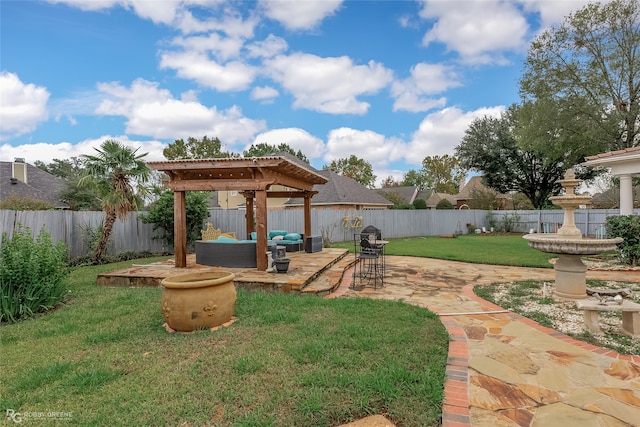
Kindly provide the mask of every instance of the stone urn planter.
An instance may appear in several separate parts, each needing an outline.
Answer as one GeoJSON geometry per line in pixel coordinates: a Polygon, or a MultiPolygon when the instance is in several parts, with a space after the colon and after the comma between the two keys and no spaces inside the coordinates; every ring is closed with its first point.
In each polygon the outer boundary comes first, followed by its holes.
{"type": "Polygon", "coordinates": [[[164,279],[160,282],[164,288],[162,296],[162,307],[163,315],[169,327],[177,331],[188,332],[198,329],[209,328],[221,325],[231,320],[234,311],[236,299],[236,290],[233,282],[235,275],[229,272],[217,272],[210,271],[191,273],[171,276],[164,279]]]}
{"type": "Polygon", "coordinates": [[[285,273],[287,272],[289,267],[290,259],[286,258],[279,258],[275,260],[274,259],[275,266],[278,273],[285,273]]]}

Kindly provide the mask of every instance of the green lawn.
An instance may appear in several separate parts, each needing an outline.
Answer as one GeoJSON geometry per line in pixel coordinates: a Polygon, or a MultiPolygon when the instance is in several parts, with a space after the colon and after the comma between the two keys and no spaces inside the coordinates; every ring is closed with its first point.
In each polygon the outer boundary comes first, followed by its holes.
{"type": "MultiPolygon", "coordinates": [[[[239,291],[234,324],[215,332],[200,331],[190,334],[165,332],[160,308],[161,288],[105,288],[95,286],[97,273],[129,267],[132,262],[104,266],[75,268],[67,281],[73,295],[68,304],[48,314],[15,324],[0,326],[2,344],[0,398],[2,412],[71,412],[71,425],[90,426],[135,425],[146,426],[330,426],[381,413],[400,426],[438,426],[441,414],[448,336],[437,316],[425,309],[396,302],[364,299],[324,299],[311,296],[239,291]]],[[[155,259],[132,261],[139,264],[155,259]]]]}
{"type": "MultiPolygon", "coordinates": [[[[520,266],[529,267],[552,267],[548,260],[558,256],[541,252],[529,247],[527,241],[523,239],[521,235],[462,235],[455,238],[429,237],[390,239],[385,248],[386,254],[391,255],[413,256],[476,263],[520,266]]],[[[332,243],[332,247],[340,247],[353,249],[353,242],[332,243]]]]}

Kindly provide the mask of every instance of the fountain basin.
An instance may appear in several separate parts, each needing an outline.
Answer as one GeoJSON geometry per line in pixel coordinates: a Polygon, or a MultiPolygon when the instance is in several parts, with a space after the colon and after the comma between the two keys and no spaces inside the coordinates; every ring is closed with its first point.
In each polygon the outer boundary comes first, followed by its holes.
{"type": "Polygon", "coordinates": [[[560,234],[527,234],[522,237],[528,241],[529,246],[542,252],[558,254],[558,258],[554,265],[556,284],[555,298],[565,300],[578,300],[586,298],[586,274],[587,268],[580,258],[585,255],[596,255],[604,252],[617,250],[617,243],[623,242],[623,238],[605,239],[582,238],[581,235],[573,238],[560,234]]]}
{"type": "Polygon", "coordinates": [[[622,238],[605,239],[585,238],[569,238],[560,234],[553,234],[527,234],[522,237],[528,241],[531,248],[548,253],[564,254],[583,255],[595,255],[610,251],[615,251],[617,248],[617,244],[623,242],[622,238]]]}

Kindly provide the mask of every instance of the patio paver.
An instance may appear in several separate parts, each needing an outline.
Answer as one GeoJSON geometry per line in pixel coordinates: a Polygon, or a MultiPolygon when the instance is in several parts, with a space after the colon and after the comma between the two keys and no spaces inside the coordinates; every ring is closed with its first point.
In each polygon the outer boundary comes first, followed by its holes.
{"type": "MultiPolygon", "coordinates": [[[[470,426],[640,426],[640,356],[629,356],[578,341],[479,298],[472,291],[474,285],[520,280],[554,280],[554,270],[470,264],[423,258],[388,256],[388,274],[383,288],[356,290],[349,289],[350,274],[346,273],[340,286],[330,297],[362,297],[403,301],[430,309],[440,316],[451,337],[443,409],[443,427],[470,426]]],[[[587,271],[587,278],[640,282],[639,271],[587,271]]]]}

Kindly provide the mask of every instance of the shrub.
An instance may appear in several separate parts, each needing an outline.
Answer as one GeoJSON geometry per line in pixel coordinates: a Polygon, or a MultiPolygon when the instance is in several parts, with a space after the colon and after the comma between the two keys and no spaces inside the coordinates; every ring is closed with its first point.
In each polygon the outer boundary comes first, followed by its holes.
{"type": "Polygon", "coordinates": [[[413,207],[416,209],[427,209],[427,207],[426,200],[422,199],[415,199],[413,202],[413,207]]]}
{"type": "Polygon", "coordinates": [[[63,301],[68,294],[63,284],[63,280],[68,272],[66,262],[68,251],[64,243],[53,244],[50,236],[43,228],[34,242],[31,236],[31,229],[19,226],[11,239],[3,232],[3,243],[0,249],[0,322],[15,322],[23,318],[30,317],[37,313],[50,310],[63,301]]]}
{"type": "Polygon", "coordinates": [[[50,210],[54,207],[48,202],[44,200],[26,196],[22,197],[12,193],[1,202],[0,203],[0,209],[7,210],[25,211],[42,210],[50,210]]]}
{"type": "Polygon", "coordinates": [[[637,266],[640,260],[640,216],[636,215],[629,215],[625,216],[608,216],[605,224],[608,237],[612,238],[621,237],[625,240],[617,245],[620,252],[621,261],[629,265],[637,266]]]}
{"type": "Polygon", "coordinates": [[[450,201],[446,199],[443,199],[439,201],[436,206],[436,209],[453,209],[453,205],[450,201]]]}
{"type": "MultiPolygon", "coordinates": [[[[159,199],[150,207],[147,214],[143,214],[139,216],[140,220],[144,223],[149,223],[153,224],[153,230],[161,233],[153,238],[158,239],[165,239],[170,248],[174,246],[174,193],[171,191],[166,191],[161,194],[159,199]]],[[[186,210],[187,246],[192,247],[195,241],[201,239],[201,230],[205,221],[209,215],[207,207],[207,193],[203,192],[198,192],[190,191],[186,193],[186,210]]]]}

